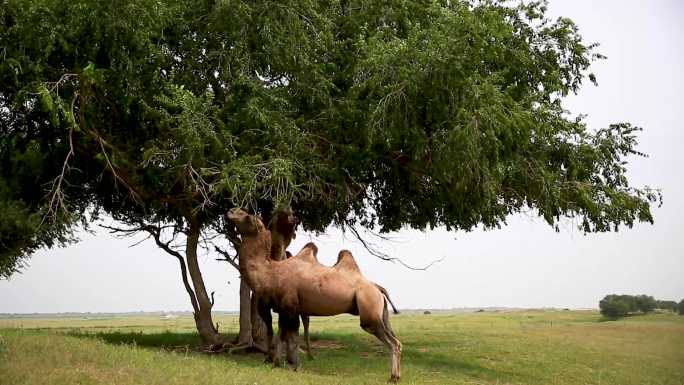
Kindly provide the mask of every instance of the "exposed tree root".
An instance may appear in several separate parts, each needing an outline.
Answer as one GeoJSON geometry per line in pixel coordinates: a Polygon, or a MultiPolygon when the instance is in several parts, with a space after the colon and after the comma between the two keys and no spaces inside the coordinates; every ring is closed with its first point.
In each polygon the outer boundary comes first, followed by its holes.
{"type": "Polygon", "coordinates": [[[224,343],[216,344],[211,345],[201,351],[209,354],[213,354],[224,353],[233,354],[242,352],[245,353],[260,353],[264,354],[268,353],[266,349],[254,344],[239,343],[229,342],[224,343]]]}

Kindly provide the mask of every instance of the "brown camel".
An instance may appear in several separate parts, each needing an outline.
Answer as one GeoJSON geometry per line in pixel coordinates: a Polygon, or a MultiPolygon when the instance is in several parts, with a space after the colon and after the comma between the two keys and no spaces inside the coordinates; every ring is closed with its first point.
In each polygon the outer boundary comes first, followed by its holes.
{"type": "MultiPolygon", "coordinates": [[[[248,214],[240,209],[236,208],[229,211],[227,216],[236,226],[242,237],[240,252],[240,264],[249,285],[259,298],[279,312],[279,337],[287,346],[287,360],[296,369],[299,363],[297,338],[300,314],[319,316],[328,316],[346,313],[359,315],[361,328],[374,335],[391,350],[391,373],[390,382],[397,382],[400,377],[401,344],[392,330],[385,297],[375,284],[367,280],[359,273],[350,274],[343,269],[327,267],[320,264],[311,263],[296,257],[280,261],[271,260],[270,255],[272,244],[271,233],[264,225],[259,218],[248,214]]],[[[347,261],[354,258],[348,250],[342,250],[337,260],[347,261]]],[[[312,243],[308,243],[300,253],[316,253],[317,247],[312,243]]],[[[262,313],[260,307],[260,313],[268,325],[270,321],[270,311],[262,313]]]]}
{"type": "MultiPolygon", "coordinates": [[[[272,243],[271,250],[271,258],[275,260],[283,260],[280,256],[284,253],[286,259],[294,256],[286,249],[294,238],[296,238],[296,228],[299,222],[298,218],[294,216],[292,211],[289,207],[283,210],[279,210],[271,221],[269,228],[271,232],[272,243]]],[[[333,268],[339,269],[350,274],[361,274],[359,267],[353,259],[341,258],[338,255],[338,260],[333,268]]],[[[309,359],[314,359],[311,348],[309,330],[310,316],[302,314],[301,319],[304,331],[305,350],[309,359]]],[[[312,263],[321,265],[317,258],[317,248],[303,248],[296,256],[296,258],[312,263]]],[[[374,282],[376,286],[388,300],[393,310],[394,314],[399,314],[386,289],[374,282]]]]}

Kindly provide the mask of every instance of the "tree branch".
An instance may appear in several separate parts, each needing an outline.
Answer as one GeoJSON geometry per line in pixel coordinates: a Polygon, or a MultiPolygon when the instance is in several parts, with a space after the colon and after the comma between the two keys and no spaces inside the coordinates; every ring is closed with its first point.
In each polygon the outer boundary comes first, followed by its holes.
{"type": "Polygon", "coordinates": [[[50,92],[54,92],[59,93],[59,87],[64,84],[68,81],[75,78],[78,78],[78,75],[74,73],[64,73],[60,78],[60,79],[55,82],[47,82],[47,83],[50,87],[50,92]]]}
{"type": "Polygon", "coordinates": [[[107,165],[115,179],[115,182],[118,181],[127,189],[132,198],[135,203],[140,204],[142,201],[139,193],[129,184],[127,180],[120,176],[111,162],[109,157],[106,151],[104,146],[105,142],[100,136],[97,136],[97,140],[100,145],[102,154],[103,154],[106,161],[107,165]]]}
{"type": "Polygon", "coordinates": [[[432,261],[428,264],[422,267],[417,267],[411,266],[407,264],[401,259],[396,257],[392,257],[387,254],[383,252],[378,250],[374,245],[366,241],[360,234],[353,224],[352,225],[349,221],[345,221],[345,227],[343,228],[348,228],[354,236],[364,247],[370,254],[382,260],[394,263],[397,262],[409,269],[419,271],[424,271],[428,269],[432,266],[444,260],[444,258],[437,259],[432,261]]]}
{"type": "MultiPolygon", "coordinates": [[[[66,173],[70,170],[69,161],[75,154],[74,149],[73,136],[75,121],[71,126],[68,133],[69,149],[62,166],[61,172],[59,176],[53,180],[52,186],[50,191],[48,194],[50,198],[46,215],[55,218],[59,209],[66,211],[64,200],[64,193],[62,187],[66,173]]],[[[78,92],[76,92],[71,103],[71,113],[74,114],[74,109],[76,101],[78,97],[78,92]]],[[[65,75],[63,75],[53,88],[57,88],[62,81],[65,75]]]]}
{"type": "Polygon", "coordinates": [[[161,231],[169,226],[157,226],[146,224],[139,220],[138,226],[125,229],[104,225],[100,225],[100,227],[110,230],[110,234],[122,233],[124,237],[136,234],[141,231],[147,232],[149,236],[153,237],[157,246],[169,254],[173,256],[178,260],[181,273],[181,277],[185,288],[190,298],[195,314],[199,314],[199,307],[196,296],[188,280],[188,276],[187,267],[183,255],[179,252],[170,247],[170,245],[176,237],[172,237],[168,242],[163,242],[161,239],[161,231]]]}
{"type": "Polygon", "coordinates": [[[238,270],[238,272],[241,272],[240,267],[238,262],[237,262],[239,258],[239,254],[237,253],[236,252],[235,256],[231,256],[230,253],[222,249],[215,245],[214,246],[215,251],[222,255],[224,257],[215,259],[218,261],[222,261],[229,262],[232,266],[238,270]]]}
{"type": "MultiPolygon", "coordinates": [[[[208,207],[215,206],[215,203],[211,201],[210,196],[210,192],[212,189],[212,185],[206,182],[200,173],[193,167],[191,162],[188,162],[185,166],[187,174],[190,179],[195,186],[195,191],[202,196],[202,203],[195,209],[202,210],[208,207]]],[[[212,170],[212,172],[218,173],[218,170],[212,170]]],[[[205,171],[208,169],[204,169],[205,171]]]]}

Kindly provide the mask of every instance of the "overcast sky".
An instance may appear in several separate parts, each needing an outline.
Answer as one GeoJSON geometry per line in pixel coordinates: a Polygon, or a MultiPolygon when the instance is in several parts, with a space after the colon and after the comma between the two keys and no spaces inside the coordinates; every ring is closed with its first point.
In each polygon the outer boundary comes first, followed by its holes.
{"type": "MultiPolygon", "coordinates": [[[[508,226],[500,230],[451,233],[441,230],[426,232],[405,231],[392,235],[394,242],[376,241],[386,252],[416,266],[441,257],[445,260],[426,271],[411,271],[399,265],[380,261],[371,256],[360,246],[333,229],[320,238],[301,233],[289,249],[295,251],[311,239],[319,245],[321,263],[332,265],[340,248],[348,248],[353,252],[366,276],[386,287],[400,308],[441,308],[497,306],[595,308],[600,298],[609,293],[648,294],[660,299],[684,299],[684,174],[680,169],[684,159],[684,134],[681,125],[684,52],[684,1],[567,0],[550,2],[551,15],[569,17],[577,23],[586,41],[602,43],[598,50],[609,58],[592,66],[600,86],[586,85],[579,95],[568,99],[565,106],[573,112],[587,114],[590,127],[604,127],[610,123],[625,121],[644,127],[639,149],[651,155],[649,159],[632,159],[630,177],[635,186],[649,185],[663,189],[664,207],[654,210],[656,225],[641,224],[618,233],[583,235],[572,221],[565,222],[557,234],[540,219],[522,215],[511,218],[508,226]]],[[[51,312],[116,312],[125,311],[192,310],[181,282],[177,261],[159,250],[150,240],[130,249],[133,240],[119,240],[103,232],[94,236],[85,235],[82,242],[70,248],[36,252],[24,273],[0,283],[0,313],[51,312]]],[[[216,310],[238,310],[238,274],[231,266],[214,261],[214,255],[203,255],[201,266],[209,291],[216,291],[216,310]]]]}

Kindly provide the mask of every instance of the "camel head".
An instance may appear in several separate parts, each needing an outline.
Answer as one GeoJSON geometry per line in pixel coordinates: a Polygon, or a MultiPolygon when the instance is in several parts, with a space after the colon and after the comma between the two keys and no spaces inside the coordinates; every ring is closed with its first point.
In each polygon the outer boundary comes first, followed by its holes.
{"type": "Polygon", "coordinates": [[[282,235],[288,240],[286,242],[289,246],[289,241],[296,238],[296,229],[300,222],[299,218],[294,215],[293,210],[289,207],[277,210],[268,228],[273,232],[276,232],[282,235]]]}
{"type": "Polygon", "coordinates": [[[299,220],[293,213],[292,209],[288,207],[276,209],[273,216],[269,222],[268,227],[272,235],[271,258],[274,260],[281,260],[286,259],[286,248],[291,244],[292,239],[296,238],[296,230],[299,220]]]}
{"type": "Polygon", "coordinates": [[[266,229],[260,219],[253,215],[251,215],[239,208],[232,208],[227,214],[227,218],[235,224],[240,234],[245,235],[255,235],[260,231],[266,229]]]}

